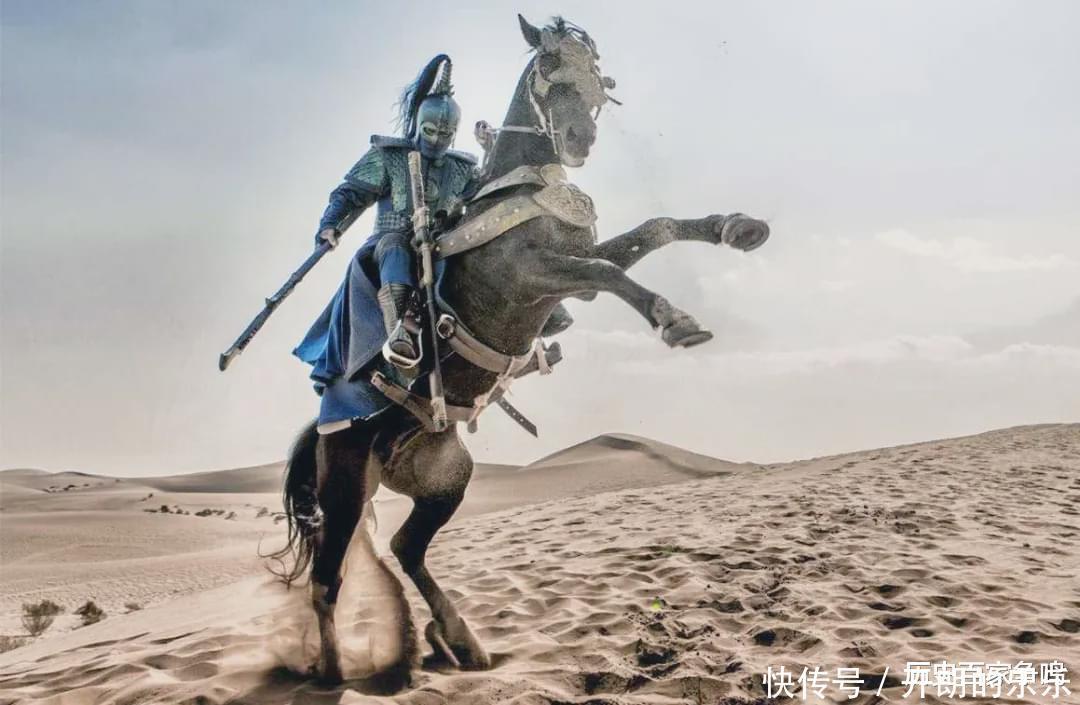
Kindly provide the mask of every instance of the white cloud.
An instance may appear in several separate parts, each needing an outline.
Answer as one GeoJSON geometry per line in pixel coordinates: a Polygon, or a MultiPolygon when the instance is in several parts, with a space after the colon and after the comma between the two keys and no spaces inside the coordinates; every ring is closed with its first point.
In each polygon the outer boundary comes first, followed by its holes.
{"type": "Polygon", "coordinates": [[[988,366],[1002,365],[1031,362],[1052,367],[1066,367],[1080,370],[1080,349],[1066,346],[1036,344],[1025,342],[1006,346],[999,351],[977,356],[971,359],[973,363],[988,366]]]}
{"type": "MultiPolygon", "coordinates": [[[[633,374],[701,374],[708,377],[724,377],[739,378],[799,374],[812,374],[830,369],[852,365],[882,365],[906,361],[946,362],[963,358],[971,353],[973,347],[962,338],[954,336],[897,336],[887,339],[867,341],[849,345],[754,353],[740,352],[700,355],[695,355],[676,366],[659,364],[657,360],[624,362],[616,365],[618,371],[633,374]]],[[[605,341],[594,337],[594,342],[602,345],[605,341]]]]}
{"type": "Polygon", "coordinates": [[[1052,270],[1073,266],[1075,262],[1071,258],[1059,253],[1041,256],[1029,254],[1004,255],[993,252],[988,244],[980,240],[965,236],[952,238],[946,241],[919,237],[903,229],[893,229],[875,234],[875,239],[880,243],[910,255],[937,260],[961,270],[975,272],[1000,272],[1052,270]]]}
{"type": "MultiPolygon", "coordinates": [[[[649,353],[656,344],[645,336],[590,336],[594,354],[606,345],[619,347],[623,355],[630,346],[638,350],[637,360],[615,363],[615,371],[629,375],[692,376],[699,379],[730,380],[786,376],[809,376],[845,368],[888,368],[912,363],[938,366],[953,372],[1022,369],[1031,364],[1041,367],[1080,370],[1080,348],[1024,343],[1013,344],[993,352],[978,354],[975,347],[959,336],[898,336],[848,345],[765,352],[729,352],[713,354],[688,354],[675,365],[667,358],[649,353]]],[[[619,359],[619,354],[612,354],[611,359],[619,359]]]]}

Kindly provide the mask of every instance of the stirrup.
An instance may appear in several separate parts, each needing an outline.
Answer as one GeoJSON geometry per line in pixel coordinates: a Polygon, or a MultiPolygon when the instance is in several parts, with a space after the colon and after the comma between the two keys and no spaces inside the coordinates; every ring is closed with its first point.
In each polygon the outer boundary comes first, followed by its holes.
{"type": "MultiPolygon", "coordinates": [[[[416,346],[418,353],[415,358],[411,358],[394,351],[391,347],[391,341],[389,337],[382,347],[382,354],[385,359],[393,365],[402,369],[409,370],[416,368],[423,358],[422,331],[416,333],[416,346]]],[[[404,328],[404,322],[399,322],[398,326],[404,328]]]]}

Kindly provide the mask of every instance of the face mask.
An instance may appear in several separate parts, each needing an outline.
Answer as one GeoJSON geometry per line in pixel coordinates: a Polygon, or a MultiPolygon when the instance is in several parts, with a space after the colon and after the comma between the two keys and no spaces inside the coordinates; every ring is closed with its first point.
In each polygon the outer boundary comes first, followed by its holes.
{"type": "Polygon", "coordinates": [[[440,158],[453,144],[460,118],[460,110],[453,98],[447,95],[433,95],[423,100],[418,110],[416,144],[422,155],[429,158],[440,158]]]}

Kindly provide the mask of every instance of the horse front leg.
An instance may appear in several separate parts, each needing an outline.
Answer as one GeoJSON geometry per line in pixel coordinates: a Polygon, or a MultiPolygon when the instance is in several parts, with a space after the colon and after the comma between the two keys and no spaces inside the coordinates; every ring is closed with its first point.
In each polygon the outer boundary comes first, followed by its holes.
{"type": "Polygon", "coordinates": [[[356,530],[373,491],[367,477],[371,437],[363,428],[355,427],[319,437],[316,447],[317,500],[323,516],[314,547],[311,577],[312,605],[317,615],[321,641],[320,677],[327,684],[340,684],[343,679],[340,645],[336,631],[335,612],[342,584],[342,568],[351,543],[357,559],[349,561],[364,573],[364,602],[377,617],[371,623],[368,638],[369,658],[368,681],[381,689],[391,691],[399,689],[409,682],[416,647],[410,613],[401,585],[377,555],[366,530],[356,530]]]}
{"type": "Polygon", "coordinates": [[[706,342],[712,338],[712,333],[702,328],[692,316],[674,306],[662,296],[651,291],[631,279],[620,266],[606,259],[596,258],[583,258],[559,254],[546,250],[534,250],[530,255],[530,263],[525,281],[541,297],[563,298],[596,292],[605,292],[614,294],[639,312],[653,328],[661,331],[662,339],[671,347],[689,347],[706,342]]]}
{"type": "Polygon", "coordinates": [[[693,241],[716,245],[725,244],[744,251],[755,249],[765,242],[769,235],[769,225],[763,221],[736,213],[728,215],[712,215],[696,219],[679,219],[664,217],[650,219],[628,232],[600,243],[593,248],[593,256],[611,262],[625,271],[650,253],[670,243],[682,241],[693,241]]]}

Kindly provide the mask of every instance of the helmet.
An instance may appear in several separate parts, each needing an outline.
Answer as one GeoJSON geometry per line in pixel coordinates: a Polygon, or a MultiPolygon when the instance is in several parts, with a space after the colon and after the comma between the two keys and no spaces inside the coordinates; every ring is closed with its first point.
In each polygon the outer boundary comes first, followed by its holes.
{"type": "Polygon", "coordinates": [[[402,121],[406,137],[413,140],[423,156],[430,158],[440,158],[453,143],[460,120],[460,107],[454,99],[451,81],[451,63],[448,56],[440,54],[428,63],[414,82],[405,88],[401,98],[402,121]]]}

